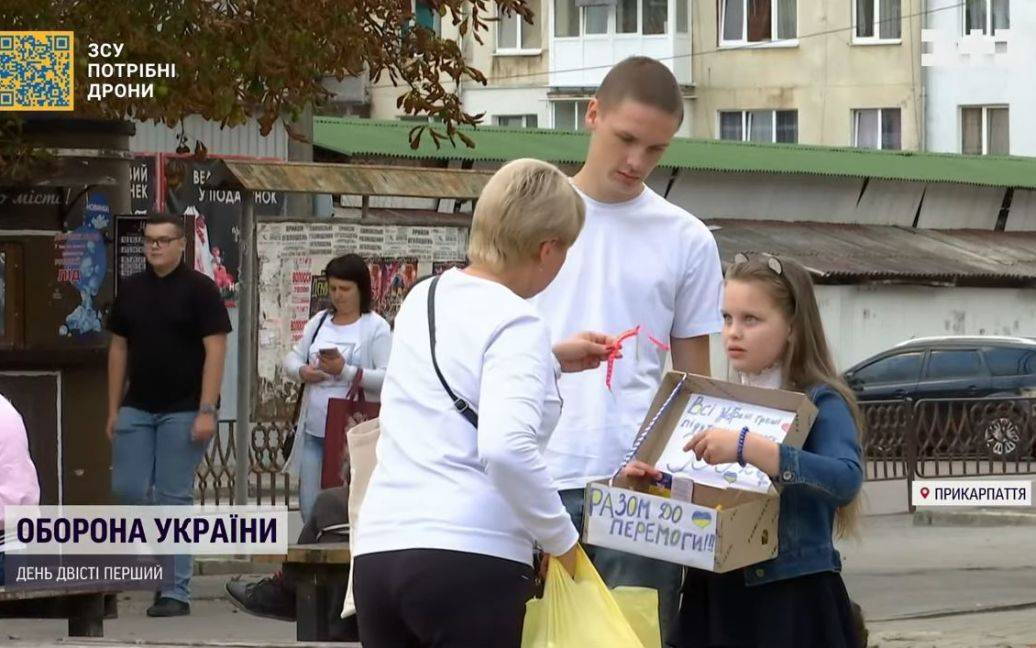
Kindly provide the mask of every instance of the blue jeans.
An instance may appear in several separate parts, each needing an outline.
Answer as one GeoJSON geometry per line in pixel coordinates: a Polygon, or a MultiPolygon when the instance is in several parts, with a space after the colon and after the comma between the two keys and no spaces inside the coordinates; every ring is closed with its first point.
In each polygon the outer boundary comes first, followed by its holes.
{"type": "Polygon", "coordinates": [[[303,443],[301,463],[299,474],[299,491],[300,513],[304,523],[310,518],[314,504],[321,490],[321,481],[324,451],[324,437],[318,437],[304,432],[295,440],[303,443]]]}
{"type": "MultiPolygon", "coordinates": [[[[112,446],[112,492],[120,505],[192,505],[194,484],[196,470],[205,452],[207,444],[192,441],[191,433],[197,412],[182,412],[163,414],[155,414],[129,407],[119,409],[112,446]]],[[[191,555],[176,555],[173,561],[174,584],[171,590],[163,590],[160,595],[184,602],[190,602],[189,582],[194,569],[191,555]]]]}
{"type": "MultiPolygon", "coordinates": [[[[661,636],[665,646],[669,629],[674,627],[678,613],[684,568],[679,565],[592,545],[584,545],[584,549],[608,587],[630,586],[649,587],[659,592],[659,613],[661,636]]],[[[561,500],[577,529],[583,529],[584,489],[560,490],[561,500]]]]}

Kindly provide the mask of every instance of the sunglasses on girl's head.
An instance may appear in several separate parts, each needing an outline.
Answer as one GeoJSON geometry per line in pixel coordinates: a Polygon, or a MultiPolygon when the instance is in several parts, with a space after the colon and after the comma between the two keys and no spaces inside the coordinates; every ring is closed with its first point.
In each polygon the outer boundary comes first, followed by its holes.
{"type": "MultiPolygon", "coordinates": [[[[779,276],[783,276],[783,266],[778,258],[769,254],[764,253],[760,256],[766,257],[767,261],[767,265],[770,269],[772,271],[779,276]]],[[[734,257],[734,263],[738,264],[746,263],[750,260],[747,254],[738,252],[734,257]]]]}

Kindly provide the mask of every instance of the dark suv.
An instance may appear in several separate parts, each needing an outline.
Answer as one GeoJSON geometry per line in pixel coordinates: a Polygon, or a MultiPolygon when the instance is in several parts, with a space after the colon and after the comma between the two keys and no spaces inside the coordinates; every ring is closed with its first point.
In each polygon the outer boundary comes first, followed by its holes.
{"type": "Polygon", "coordinates": [[[1016,396],[1036,391],[1036,339],[983,336],[979,337],[935,337],[910,340],[859,363],[844,373],[845,378],[860,400],[885,400],[907,398],[969,398],[991,396],[1016,396]]]}
{"type": "MultiPolygon", "coordinates": [[[[1036,396],[1036,339],[992,336],[960,337],[947,336],[915,339],[900,344],[859,363],[845,372],[844,377],[860,401],[911,399],[966,399],[970,398],[1036,396]]],[[[1001,413],[978,413],[974,424],[981,432],[982,444],[996,456],[1011,454],[1018,450],[1025,451],[1025,425],[1036,413],[1020,411],[1018,405],[1004,404],[1001,413]]],[[[1032,449],[1036,453],[1036,438],[1032,449]]]]}

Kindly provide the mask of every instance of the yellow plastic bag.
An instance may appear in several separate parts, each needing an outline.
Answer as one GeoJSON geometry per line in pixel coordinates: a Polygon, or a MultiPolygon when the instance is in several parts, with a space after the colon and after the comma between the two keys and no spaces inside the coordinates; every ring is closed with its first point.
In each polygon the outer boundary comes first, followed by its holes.
{"type": "Polygon", "coordinates": [[[611,590],[613,597],[629,623],[645,648],[661,648],[661,636],[659,616],[658,591],[647,587],[620,586],[611,590]]]}
{"type": "Polygon", "coordinates": [[[543,598],[528,601],[521,648],[645,648],[584,552],[580,547],[577,552],[576,576],[573,580],[555,559],[549,565],[543,598]]]}

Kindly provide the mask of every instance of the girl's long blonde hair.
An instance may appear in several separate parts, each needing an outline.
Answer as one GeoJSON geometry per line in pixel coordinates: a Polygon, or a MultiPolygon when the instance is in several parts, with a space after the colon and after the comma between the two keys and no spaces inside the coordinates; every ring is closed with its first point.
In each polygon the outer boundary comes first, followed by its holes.
{"type": "MultiPolygon", "coordinates": [[[[746,258],[738,258],[727,270],[726,280],[754,282],[763,287],[790,323],[791,333],[783,361],[783,377],[785,388],[796,391],[804,391],[822,384],[831,388],[845,400],[855,421],[858,441],[862,441],[864,422],[854,394],[836,370],[832,360],[819,311],[811,278],[807,270],[794,259],[769,255],[757,255],[746,258]]],[[[860,514],[860,494],[850,503],[837,509],[835,525],[838,538],[855,535],[860,514]]],[[[864,459],[861,452],[861,471],[864,459]]]]}

